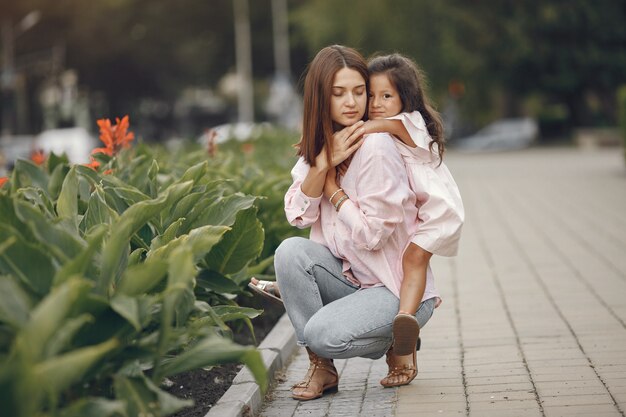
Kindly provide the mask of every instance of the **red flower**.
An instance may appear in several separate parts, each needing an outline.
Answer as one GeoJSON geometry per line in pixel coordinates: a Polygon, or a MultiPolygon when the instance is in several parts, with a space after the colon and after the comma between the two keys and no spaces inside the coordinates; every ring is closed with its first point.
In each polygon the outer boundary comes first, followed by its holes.
{"type": "Polygon", "coordinates": [[[7,177],[0,177],[0,187],[1,189],[4,185],[4,184],[8,182],[9,178],[7,177]]]}
{"type": "Polygon", "coordinates": [[[47,157],[44,152],[40,149],[36,149],[38,150],[33,150],[30,155],[30,159],[37,165],[41,165],[45,163],[47,157]]]}

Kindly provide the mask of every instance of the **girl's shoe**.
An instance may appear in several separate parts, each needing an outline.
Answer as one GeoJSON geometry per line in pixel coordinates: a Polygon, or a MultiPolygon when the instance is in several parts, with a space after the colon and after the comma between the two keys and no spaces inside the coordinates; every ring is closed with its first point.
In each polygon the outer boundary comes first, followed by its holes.
{"type": "Polygon", "coordinates": [[[332,360],[320,357],[307,347],[310,363],[308,371],[304,379],[292,387],[292,398],[303,401],[311,400],[322,397],[325,392],[337,391],[339,378],[337,371],[332,360]]]}
{"type": "Polygon", "coordinates": [[[417,343],[418,343],[420,330],[419,325],[416,319],[413,315],[405,313],[398,313],[395,318],[392,325],[393,343],[393,349],[396,355],[404,356],[413,353],[418,350],[417,343]]]}
{"type": "Polygon", "coordinates": [[[395,387],[409,384],[417,375],[416,351],[412,351],[412,364],[410,365],[405,364],[399,365],[397,363],[397,357],[393,347],[386,352],[386,361],[389,368],[387,376],[380,381],[381,385],[386,388],[395,387]]]}
{"type": "Polygon", "coordinates": [[[283,301],[278,290],[277,282],[273,281],[257,280],[256,278],[252,278],[257,282],[255,283],[251,281],[248,286],[251,290],[276,303],[283,305],[283,301]]]}

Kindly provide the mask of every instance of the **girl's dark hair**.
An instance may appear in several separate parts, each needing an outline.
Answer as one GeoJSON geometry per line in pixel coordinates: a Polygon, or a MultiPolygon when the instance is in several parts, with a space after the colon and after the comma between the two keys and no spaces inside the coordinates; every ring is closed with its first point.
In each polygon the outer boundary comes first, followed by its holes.
{"type": "Polygon", "coordinates": [[[330,104],[334,76],[341,68],[348,68],[356,70],[365,80],[367,90],[369,86],[367,63],[360,53],[351,48],[339,45],[331,45],[320,50],[308,66],[304,82],[303,101],[303,133],[300,142],[296,145],[298,155],[303,157],[310,166],[315,166],[315,158],[321,151],[324,145],[328,143],[326,148],[327,158],[330,164],[334,129],[331,117],[330,104]]]}
{"type": "Polygon", "coordinates": [[[424,119],[429,134],[432,140],[429,146],[432,153],[434,144],[437,143],[437,150],[439,157],[441,163],[445,149],[445,139],[443,133],[443,123],[440,115],[432,106],[424,90],[426,86],[426,82],[424,73],[414,61],[400,54],[395,53],[388,55],[375,57],[370,60],[368,66],[370,76],[385,73],[398,92],[403,106],[402,111],[406,112],[419,111],[424,119]]]}

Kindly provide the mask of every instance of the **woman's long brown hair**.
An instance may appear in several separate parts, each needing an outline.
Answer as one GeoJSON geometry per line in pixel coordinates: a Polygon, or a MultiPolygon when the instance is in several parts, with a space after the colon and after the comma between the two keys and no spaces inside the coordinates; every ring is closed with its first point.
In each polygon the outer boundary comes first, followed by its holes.
{"type": "Polygon", "coordinates": [[[351,48],[339,45],[331,45],[320,50],[308,66],[304,82],[303,105],[303,132],[301,140],[296,146],[299,155],[311,166],[315,166],[315,159],[325,144],[329,144],[326,148],[327,158],[330,164],[334,129],[330,109],[330,102],[333,82],[335,74],[342,68],[348,68],[353,69],[360,73],[366,82],[366,88],[369,88],[369,81],[367,63],[360,53],[351,48]]]}
{"type": "Polygon", "coordinates": [[[432,106],[429,99],[424,90],[426,85],[424,74],[416,63],[412,60],[402,55],[396,53],[394,54],[375,57],[370,60],[368,66],[370,75],[385,73],[397,91],[403,105],[402,111],[406,112],[419,111],[424,119],[429,134],[432,140],[428,148],[433,151],[434,144],[437,144],[437,152],[441,163],[443,159],[443,155],[445,151],[445,140],[443,132],[443,123],[440,115],[432,106]]]}

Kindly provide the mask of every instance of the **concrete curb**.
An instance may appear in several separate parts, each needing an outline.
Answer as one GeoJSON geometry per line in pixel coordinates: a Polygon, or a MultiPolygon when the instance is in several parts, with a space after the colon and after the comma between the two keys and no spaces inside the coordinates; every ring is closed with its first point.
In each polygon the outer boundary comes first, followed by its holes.
{"type": "MultiPolygon", "coordinates": [[[[263,396],[250,371],[244,366],[234,379],[231,386],[204,417],[243,417],[254,416],[259,412],[263,402],[263,396]]],[[[270,384],[274,381],[275,372],[283,368],[297,349],[295,334],[292,326],[286,313],[278,321],[274,327],[258,347],[267,370],[270,384]]]]}

